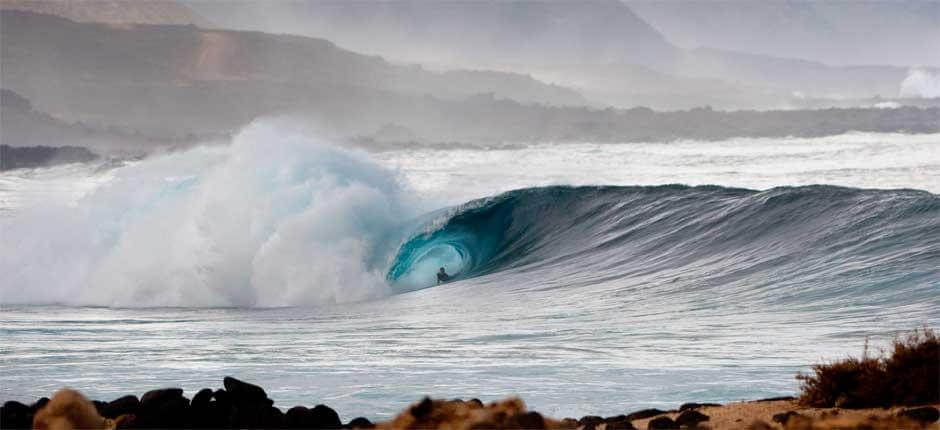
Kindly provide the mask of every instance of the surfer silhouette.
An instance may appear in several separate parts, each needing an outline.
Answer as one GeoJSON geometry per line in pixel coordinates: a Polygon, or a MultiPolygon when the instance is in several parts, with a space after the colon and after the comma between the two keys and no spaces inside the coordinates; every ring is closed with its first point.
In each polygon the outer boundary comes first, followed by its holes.
{"type": "Polygon", "coordinates": [[[449,281],[451,278],[445,271],[444,266],[443,268],[442,266],[437,274],[438,285],[439,284],[449,281]]]}

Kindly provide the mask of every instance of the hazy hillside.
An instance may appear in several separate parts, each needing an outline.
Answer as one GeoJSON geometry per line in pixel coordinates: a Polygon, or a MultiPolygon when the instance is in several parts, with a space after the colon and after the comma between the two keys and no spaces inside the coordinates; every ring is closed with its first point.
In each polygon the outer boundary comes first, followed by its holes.
{"type": "Polygon", "coordinates": [[[676,44],[686,48],[705,47],[773,56],[807,59],[834,65],[855,65],[940,66],[940,2],[919,0],[797,1],[728,0],[718,2],[707,0],[664,1],[656,0],[624,0],[636,13],[676,44]]]}
{"type": "Polygon", "coordinates": [[[118,28],[103,25],[79,23],[52,16],[4,10],[2,24],[3,85],[31,100],[39,109],[69,121],[117,124],[149,133],[183,135],[193,132],[227,131],[261,114],[289,110],[298,106],[331,103],[324,93],[340,99],[345,88],[350,95],[374,91],[429,95],[444,99],[460,99],[479,94],[492,94],[498,98],[510,98],[524,103],[583,104],[585,99],[572,90],[541,83],[523,75],[469,71],[444,73],[430,72],[415,66],[395,66],[378,57],[365,56],[340,49],[328,41],[303,37],[270,35],[256,32],[210,31],[190,26],[162,26],[140,25],[118,28]]]}
{"type": "Polygon", "coordinates": [[[661,63],[672,58],[674,48],[654,29],[636,16],[618,0],[546,1],[538,0],[434,0],[355,1],[337,0],[283,0],[275,2],[221,2],[213,0],[185,0],[184,3],[207,16],[220,26],[322,37],[359,52],[373,53],[408,61],[464,66],[469,65],[567,63],[661,63]]]}
{"type": "MultiPolygon", "coordinates": [[[[471,65],[530,74],[541,80],[575,88],[598,103],[626,107],[647,105],[665,109],[679,109],[707,104],[726,109],[799,107],[802,98],[827,98],[840,101],[875,97],[896,97],[909,69],[898,67],[831,67],[819,62],[784,58],[783,54],[759,55],[714,48],[678,49],[620,0],[565,1],[513,1],[491,0],[466,1],[378,0],[343,1],[339,0],[258,2],[219,2],[211,0],[184,0],[186,4],[222,26],[321,36],[351,49],[443,67],[464,67],[471,65]]],[[[683,22],[685,26],[708,29],[709,22],[683,22]]],[[[679,10],[686,2],[664,2],[679,10]]],[[[737,24],[730,21],[721,24],[729,28],[737,24]]]]}
{"type": "Polygon", "coordinates": [[[164,24],[210,26],[209,22],[184,5],[171,0],[148,1],[143,0],[0,0],[0,10],[13,10],[28,11],[59,16],[78,22],[95,22],[113,24],[164,24]]]}

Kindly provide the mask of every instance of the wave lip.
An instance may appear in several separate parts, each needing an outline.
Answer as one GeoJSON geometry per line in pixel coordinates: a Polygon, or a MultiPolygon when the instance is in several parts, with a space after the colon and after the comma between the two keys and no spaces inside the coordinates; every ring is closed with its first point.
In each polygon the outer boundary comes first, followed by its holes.
{"type": "Polygon", "coordinates": [[[724,292],[759,298],[768,296],[766,286],[787,287],[777,299],[800,297],[828,298],[868,291],[873,299],[892,297],[891,288],[909,288],[912,294],[928,297],[927,286],[937,284],[940,264],[940,197],[918,190],[868,190],[829,186],[783,187],[762,191],[714,186],[665,185],[648,187],[564,186],[522,189],[468,203],[433,218],[401,245],[386,276],[390,283],[406,290],[430,286],[439,265],[463,279],[538,271],[538,275],[527,276],[542,283],[577,285],[623,280],[694,279],[698,288],[721,288],[724,292]]]}

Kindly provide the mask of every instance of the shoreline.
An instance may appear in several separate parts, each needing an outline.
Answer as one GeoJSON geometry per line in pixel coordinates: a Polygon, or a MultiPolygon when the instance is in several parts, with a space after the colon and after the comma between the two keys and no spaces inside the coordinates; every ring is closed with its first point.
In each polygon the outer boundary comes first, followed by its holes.
{"type": "Polygon", "coordinates": [[[432,400],[427,397],[412,404],[390,420],[374,422],[363,416],[348,415],[351,411],[337,411],[326,405],[295,406],[284,410],[277,408],[262,387],[227,376],[223,381],[224,388],[215,389],[205,388],[187,397],[182,388],[165,388],[148,391],[140,396],[129,394],[108,402],[87,399],[77,391],[65,389],[29,405],[14,401],[6,401],[0,413],[0,428],[30,428],[34,423],[43,428],[268,428],[291,429],[319,428],[330,429],[408,429],[415,428],[468,429],[472,428],[606,430],[691,428],[731,429],[918,428],[940,429],[940,403],[882,408],[819,408],[802,406],[795,397],[790,396],[728,403],[685,403],[672,410],[644,409],[614,416],[550,417],[527,409],[523,399],[510,398],[485,404],[477,399],[432,400]],[[57,425],[62,419],[66,419],[72,426],[57,425]]]}

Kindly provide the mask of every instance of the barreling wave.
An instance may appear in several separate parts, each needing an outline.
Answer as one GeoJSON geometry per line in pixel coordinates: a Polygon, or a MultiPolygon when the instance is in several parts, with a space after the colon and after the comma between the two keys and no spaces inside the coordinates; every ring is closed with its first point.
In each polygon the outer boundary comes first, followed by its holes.
{"type": "MultiPolygon", "coordinates": [[[[0,218],[0,274],[0,304],[53,304],[148,307],[306,306],[370,299],[434,286],[438,267],[443,267],[463,284],[488,283],[504,288],[577,290],[588,285],[613,294],[643,293],[644,297],[690,291],[714,291],[726,299],[816,302],[849,297],[837,304],[926,301],[940,309],[940,196],[917,190],[872,190],[819,186],[777,188],[764,191],[706,186],[613,187],[609,186],[528,188],[514,191],[414,217],[427,210],[393,171],[372,161],[367,155],[328,144],[274,124],[256,122],[240,132],[228,146],[203,147],[149,158],[99,177],[80,199],[29,205],[0,218]]],[[[688,300],[706,300],[709,294],[694,294],[688,300]]]]}
{"type": "Polygon", "coordinates": [[[523,189],[472,202],[433,217],[401,245],[386,275],[391,284],[407,289],[431,286],[436,267],[443,266],[458,279],[482,278],[495,281],[498,276],[515,276],[509,283],[574,286],[628,280],[654,285],[659,284],[695,285],[696,289],[712,287],[749,297],[772,296],[778,299],[869,295],[866,301],[906,293],[936,301],[936,294],[929,291],[940,284],[940,196],[917,190],[867,190],[828,186],[781,187],[763,191],[707,186],[668,185],[648,187],[552,187],[523,189]]]}

